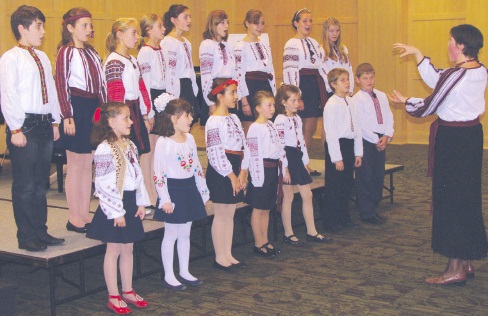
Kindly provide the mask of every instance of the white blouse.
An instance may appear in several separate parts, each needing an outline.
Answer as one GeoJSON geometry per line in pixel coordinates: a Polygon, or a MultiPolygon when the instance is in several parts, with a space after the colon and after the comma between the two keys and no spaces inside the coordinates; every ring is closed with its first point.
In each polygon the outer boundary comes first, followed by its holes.
{"type": "Polygon", "coordinates": [[[357,111],[359,123],[362,131],[362,138],[369,142],[376,144],[379,140],[377,133],[382,134],[390,138],[393,137],[394,131],[393,124],[394,126],[394,118],[390,108],[388,100],[385,93],[375,89],[373,90],[379,102],[382,121],[381,125],[378,121],[378,114],[377,114],[372,96],[367,91],[360,90],[352,97],[356,102],[357,111]]]}
{"type": "Polygon", "coordinates": [[[199,160],[198,153],[195,141],[192,135],[187,132],[185,143],[179,143],[168,137],[159,137],[155,146],[154,161],[154,179],[157,192],[160,199],[160,208],[166,203],[172,203],[168,191],[167,179],[186,179],[195,176],[196,185],[205,204],[209,199],[209,191],[207,187],[203,170],[199,160]]]}
{"type": "Polygon", "coordinates": [[[211,91],[213,79],[218,78],[229,78],[236,79],[235,59],[232,47],[225,41],[218,42],[210,39],[206,39],[202,41],[199,50],[200,66],[203,96],[207,105],[213,105],[215,102],[208,100],[208,95],[211,91]],[[221,44],[223,45],[223,49],[221,48],[221,44]]]}
{"type": "Polygon", "coordinates": [[[142,76],[147,89],[150,94],[150,89],[165,90],[166,87],[165,68],[164,58],[160,47],[156,48],[152,47],[148,45],[144,45],[140,50],[137,57],[140,67],[142,76]]]}
{"type": "Polygon", "coordinates": [[[340,148],[339,139],[343,138],[354,139],[354,151],[356,157],[363,157],[363,148],[361,128],[358,121],[357,108],[355,100],[350,97],[343,98],[334,94],[327,102],[324,109],[323,116],[324,132],[325,130],[329,154],[333,163],[342,161],[342,154],[340,148]]]}
{"type": "Polygon", "coordinates": [[[430,58],[426,57],[418,64],[418,69],[425,83],[431,88],[435,88],[432,94],[426,98],[407,98],[406,107],[407,112],[414,116],[423,117],[435,113],[443,120],[448,121],[469,121],[475,119],[485,112],[485,100],[484,95],[487,82],[487,70],[483,64],[479,68],[468,69],[459,67],[444,69],[436,69],[430,62],[430,58]],[[418,114],[411,114],[421,110],[418,114]],[[442,77],[443,80],[438,80],[442,77]]]}
{"type": "Polygon", "coordinates": [[[290,38],[285,45],[284,49],[283,76],[283,80],[285,84],[291,84],[299,87],[300,83],[299,70],[306,68],[309,69],[318,69],[320,74],[325,82],[327,82],[327,74],[324,67],[324,51],[315,39],[309,37],[305,39],[290,38]],[[312,57],[310,51],[314,52],[312,57]]]}
{"type": "MultiPolygon", "coordinates": [[[[109,220],[123,216],[126,212],[123,208],[123,194],[117,187],[117,168],[111,145],[104,140],[97,148],[94,155],[95,173],[95,191],[99,199],[100,207],[109,220]]],[[[126,140],[127,147],[124,152],[125,166],[125,170],[121,170],[125,175],[123,186],[123,191],[132,191],[136,190],[136,204],[139,206],[146,206],[151,204],[144,184],[142,172],[138,160],[138,156],[136,147],[130,140],[126,140]]]]}
{"type": "Polygon", "coordinates": [[[208,158],[208,162],[221,176],[225,177],[233,172],[231,164],[227,158],[224,150],[241,151],[245,152],[241,165],[241,169],[247,170],[249,165],[249,149],[247,145],[243,129],[240,121],[235,114],[231,114],[228,116],[219,116],[211,115],[207,121],[205,128],[205,132],[206,150],[208,158]]]}
{"type": "Polygon", "coordinates": [[[25,113],[40,114],[52,114],[55,123],[60,123],[60,110],[57,93],[53,77],[51,64],[46,54],[40,50],[34,49],[42,64],[44,70],[48,100],[48,104],[43,104],[41,88],[41,81],[39,73],[39,69],[34,59],[27,50],[16,46],[4,53],[0,60],[0,91],[2,112],[8,125],[11,130],[15,130],[21,128],[25,119],[25,113]]]}
{"type": "MultiPolygon", "coordinates": [[[[283,149],[286,146],[298,148],[303,152],[302,160],[305,166],[309,163],[309,157],[304,138],[302,129],[303,125],[301,118],[297,115],[290,117],[283,114],[279,114],[275,119],[274,124],[278,132],[283,149]]],[[[288,161],[283,159],[283,168],[288,167],[288,161]]]]}
{"type": "Polygon", "coordinates": [[[247,97],[249,94],[248,88],[245,79],[245,75],[247,72],[258,71],[271,74],[273,78],[269,80],[270,85],[272,89],[273,94],[276,94],[276,84],[271,49],[269,45],[267,45],[261,41],[257,42],[251,42],[239,41],[234,48],[236,63],[237,76],[239,96],[242,97],[247,97]]]}
{"type": "Polygon", "coordinates": [[[192,49],[191,44],[187,39],[183,37],[184,43],[171,36],[166,36],[160,43],[162,50],[165,63],[166,77],[166,91],[172,94],[176,97],[179,98],[181,90],[179,79],[186,78],[191,78],[193,90],[195,97],[198,93],[198,87],[196,81],[196,75],[194,69],[192,58],[192,49]]]}
{"type": "Polygon", "coordinates": [[[250,152],[250,156],[249,169],[252,183],[256,187],[262,187],[264,180],[264,166],[263,159],[267,158],[272,159],[277,159],[286,160],[286,155],[277,131],[274,125],[270,120],[265,124],[253,122],[249,128],[247,135],[247,142],[250,152]]]}
{"type": "MultiPolygon", "coordinates": [[[[351,61],[348,54],[348,50],[346,46],[342,46],[344,47],[344,51],[347,57],[347,62],[344,61],[344,59],[340,59],[334,49],[333,52],[336,56],[337,60],[332,59],[327,57],[327,58],[324,63],[325,73],[327,74],[333,69],[337,68],[341,68],[346,69],[349,73],[350,89],[350,93],[353,93],[354,89],[355,76],[354,75],[351,63],[351,61]]],[[[332,90],[329,85],[327,80],[325,80],[327,89],[328,92],[332,92],[332,90]]]]}

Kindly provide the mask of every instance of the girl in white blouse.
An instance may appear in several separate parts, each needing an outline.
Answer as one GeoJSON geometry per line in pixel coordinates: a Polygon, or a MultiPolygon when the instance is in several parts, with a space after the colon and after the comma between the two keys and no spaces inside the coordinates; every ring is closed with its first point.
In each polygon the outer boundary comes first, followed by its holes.
{"type": "MultiPolygon", "coordinates": [[[[322,109],[327,100],[326,81],[326,74],[323,67],[324,59],[324,52],[316,40],[309,37],[312,26],[312,14],[308,9],[304,8],[296,12],[293,17],[292,24],[296,31],[295,37],[289,40],[285,45],[284,51],[283,78],[284,83],[294,85],[300,88],[303,102],[298,109],[298,115],[303,119],[303,133],[306,145],[310,148],[313,135],[316,129],[318,117],[321,116],[322,109]]],[[[312,175],[321,175],[316,172],[312,175]]]]}
{"type": "Polygon", "coordinates": [[[155,100],[156,110],[161,113],[162,117],[155,129],[162,135],[157,141],[154,159],[154,179],[158,193],[159,201],[154,218],[165,222],[164,237],[161,246],[161,253],[164,270],[164,286],[172,290],[185,290],[185,285],[196,286],[200,285],[204,282],[196,278],[189,272],[190,243],[190,232],[193,221],[206,218],[207,214],[204,205],[209,199],[209,193],[201,164],[198,157],[198,152],[194,138],[190,133],[191,123],[193,119],[191,106],[185,100],[173,98],[165,93],[155,100]],[[179,279],[176,278],[173,269],[174,244],[177,240],[177,245],[179,261],[179,279]]]}
{"type": "Polygon", "coordinates": [[[278,90],[276,97],[276,102],[279,114],[275,119],[274,123],[280,137],[281,143],[286,155],[284,159],[283,188],[282,220],[284,228],[284,232],[283,241],[291,245],[297,245],[300,243],[298,238],[293,234],[293,229],[291,221],[291,209],[294,196],[294,187],[296,187],[302,198],[302,209],[307,229],[307,241],[321,242],[328,243],[332,242],[332,238],[325,237],[317,232],[314,221],[312,197],[312,192],[310,186],[312,182],[307,166],[309,162],[309,158],[302,131],[302,119],[297,115],[300,99],[300,91],[296,86],[290,85],[282,85],[278,90]]]}
{"type": "Polygon", "coordinates": [[[235,79],[236,75],[234,51],[231,46],[227,43],[229,23],[228,16],[224,10],[215,10],[210,12],[207,19],[206,28],[203,34],[204,39],[201,44],[199,50],[200,65],[202,86],[203,97],[208,107],[208,111],[203,109],[200,119],[200,125],[205,125],[207,118],[215,111],[216,107],[215,103],[208,99],[208,95],[212,87],[213,79],[218,78],[231,78],[235,79]]]}
{"type": "Polygon", "coordinates": [[[263,14],[260,10],[251,9],[246,14],[244,25],[247,30],[247,34],[242,41],[238,42],[235,47],[236,65],[239,96],[241,97],[241,107],[238,111],[239,118],[243,124],[244,130],[246,134],[249,127],[255,118],[255,105],[253,102],[254,95],[259,91],[270,91],[274,96],[276,92],[275,75],[270,46],[262,41],[260,37],[264,30],[265,22],[263,14]]]}
{"type": "Polygon", "coordinates": [[[217,105],[216,110],[206,123],[205,130],[206,151],[208,156],[207,181],[210,192],[210,199],[213,203],[214,213],[214,218],[212,226],[212,237],[216,258],[213,266],[228,272],[235,267],[245,267],[244,263],[240,262],[231,255],[234,221],[234,215],[237,203],[244,201],[244,190],[247,185],[247,173],[250,157],[241,123],[236,115],[229,113],[229,109],[235,108],[237,100],[237,82],[229,78],[218,78],[213,81],[211,93],[207,97],[217,105]]]}
{"type": "Polygon", "coordinates": [[[259,91],[254,96],[253,101],[256,106],[255,109],[259,115],[256,121],[251,125],[247,134],[247,143],[253,158],[249,165],[250,177],[250,182],[246,194],[245,202],[253,208],[251,219],[251,224],[255,242],[254,253],[264,257],[273,257],[281,251],[274,247],[269,243],[268,236],[269,214],[271,209],[276,207],[279,179],[279,169],[278,167],[280,160],[285,162],[282,168],[287,168],[286,157],[284,150],[281,145],[280,139],[277,131],[274,125],[270,120],[275,114],[275,102],[274,97],[269,91],[259,91]]]}
{"type": "MultiPolygon", "coordinates": [[[[164,37],[165,29],[161,17],[155,14],[148,14],[143,16],[140,22],[141,36],[147,39],[141,41],[137,58],[141,71],[142,78],[147,89],[151,100],[151,105],[154,112],[154,107],[153,103],[155,99],[165,91],[166,84],[165,77],[165,67],[164,60],[161,48],[159,44],[164,37]]],[[[141,167],[143,172],[145,184],[147,190],[151,201],[151,208],[155,205],[157,197],[155,186],[154,188],[153,173],[154,167],[153,163],[154,159],[154,149],[159,135],[153,130],[149,134],[150,152],[141,156],[141,167]]],[[[154,125],[158,125],[159,115],[154,115],[154,125]]],[[[152,210],[148,209],[148,213],[152,210]]]]}
{"type": "Polygon", "coordinates": [[[128,106],[118,102],[110,102],[102,105],[99,115],[99,121],[94,125],[91,142],[97,148],[94,155],[95,171],[95,190],[99,198],[99,206],[88,229],[87,237],[107,243],[104,261],[104,276],[109,295],[108,308],[119,314],[126,314],[131,312],[126,303],[131,304],[138,308],[145,308],[149,304],[133,291],[132,284],[133,260],[133,243],[144,239],[145,235],[142,221],[145,215],[145,206],[148,202],[147,192],[146,192],[140,167],[138,163],[138,153],[135,145],[129,138],[132,123],[128,106]],[[122,299],[119,294],[117,282],[117,269],[119,265],[122,284],[122,299]]]}
{"type": "Polygon", "coordinates": [[[179,4],[170,6],[170,7],[163,17],[164,26],[166,30],[164,39],[159,43],[162,49],[166,70],[165,76],[166,80],[166,91],[178,98],[186,100],[192,107],[195,119],[199,116],[200,110],[196,96],[198,93],[198,87],[196,81],[196,76],[192,59],[192,49],[191,44],[182,34],[190,31],[191,25],[191,15],[188,7],[179,4]]]}

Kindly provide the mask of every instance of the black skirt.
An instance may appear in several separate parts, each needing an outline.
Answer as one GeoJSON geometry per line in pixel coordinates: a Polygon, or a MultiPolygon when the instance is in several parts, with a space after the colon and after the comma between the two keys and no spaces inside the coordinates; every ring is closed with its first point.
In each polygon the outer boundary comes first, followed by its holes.
{"type": "Polygon", "coordinates": [[[130,117],[133,122],[130,133],[130,139],[136,146],[138,150],[139,155],[150,152],[150,148],[149,135],[142,115],[140,109],[139,104],[140,100],[138,99],[136,100],[126,100],[125,102],[129,107],[130,113],[130,117]]]}
{"type": "Polygon", "coordinates": [[[150,91],[151,101],[151,105],[155,113],[154,119],[155,121],[153,130],[149,133],[155,135],[159,135],[159,134],[156,129],[161,123],[159,122],[162,118],[162,116],[155,108],[154,104],[154,100],[162,94],[166,92],[166,90],[152,89],[151,87],[150,91]]]}
{"type": "MultiPolygon", "coordinates": [[[[221,176],[209,163],[206,174],[206,179],[208,188],[210,192],[210,199],[213,203],[230,204],[236,204],[244,200],[244,191],[242,190],[235,196],[233,195],[233,191],[230,179],[226,177],[221,176]]],[[[238,176],[240,172],[242,159],[240,155],[226,153],[226,157],[231,163],[234,174],[238,176]]]]}
{"type": "Polygon", "coordinates": [[[106,243],[130,243],[140,241],[145,239],[145,235],[142,221],[139,217],[135,217],[138,207],[136,203],[136,190],[132,191],[124,191],[123,196],[123,207],[126,212],[124,216],[126,223],[126,227],[114,227],[114,219],[107,219],[107,216],[103,212],[100,206],[97,209],[89,228],[86,236],[89,238],[99,240],[106,243]]]}
{"type": "Polygon", "coordinates": [[[304,110],[296,112],[302,118],[316,118],[322,116],[322,112],[320,94],[317,79],[315,75],[300,75],[300,83],[299,87],[302,93],[301,97],[304,104],[304,110]]]}
{"type": "Polygon", "coordinates": [[[200,107],[194,93],[191,79],[187,78],[180,78],[180,94],[179,98],[186,100],[189,103],[193,110],[193,123],[197,122],[200,115],[200,107]]]}
{"type": "Polygon", "coordinates": [[[465,260],[483,259],[487,254],[487,240],[482,212],[481,193],[482,160],[483,150],[483,135],[482,124],[471,127],[455,127],[439,126],[436,138],[433,183],[433,211],[432,234],[432,247],[433,251],[449,258],[457,258],[465,260]]]}
{"type": "MultiPolygon", "coordinates": [[[[191,178],[183,179],[176,179],[168,178],[167,181],[168,192],[174,207],[173,213],[169,214],[165,213],[161,208],[156,208],[153,219],[163,221],[167,223],[180,224],[199,220],[207,217],[207,215],[203,201],[195,182],[195,178],[193,175],[191,178]]],[[[159,198],[156,205],[159,206],[159,198]]]]}
{"type": "MultiPolygon", "coordinates": [[[[264,184],[260,187],[255,187],[252,183],[251,175],[249,175],[248,187],[246,193],[245,202],[253,208],[264,210],[271,210],[276,206],[279,177],[278,170],[278,166],[270,168],[264,168],[264,184]]],[[[278,163],[278,159],[263,159],[266,161],[278,163]]]]}
{"type": "Polygon", "coordinates": [[[285,146],[285,150],[288,163],[288,170],[290,174],[291,180],[290,185],[304,185],[312,183],[312,179],[310,175],[302,161],[303,153],[299,148],[289,146],[285,146]]]}
{"type": "Polygon", "coordinates": [[[273,93],[269,80],[258,80],[246,79],[246,84],[248,88],[249,94],[247,97],[247,101],[249,104],[252,112],[252,116],[248,116],[243,113],[242,108],[242,101],[239,102],[239,107],[237,111],[237,115],[241,122],[243,121],[254,122],[257,118],[255,109],[256,105],[254,104],[253,99],[254,95],[259,91],[267,91],[273,93]]]}
{"type": "Polygon", "coordinates": [[[79,96],[71,95],[71,102],[73,113],[73,117],[71,118],[75,124],[75,135],[73,136],[66,135],[64,132],[64,125],[62,120],[59,130],[60,134],[59,140],[54,143],[56,148],[64,149],[79,154],[91,153],[94,148],[92,148],[90,141],[93,124],[93,118],[95,111],[100,105],[98,98],[87,98],[79,96]]]}

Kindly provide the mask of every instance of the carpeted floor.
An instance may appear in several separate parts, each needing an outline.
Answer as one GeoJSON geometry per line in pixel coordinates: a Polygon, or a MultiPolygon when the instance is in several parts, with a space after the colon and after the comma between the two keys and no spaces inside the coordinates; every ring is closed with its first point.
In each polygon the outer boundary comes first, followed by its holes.
{"type": "MultiPolygon", "coordinates": [[[[248,268],[235,274],[218,271],[212,267],[213,256],[193,261],[190,266],[193,274],[206,282],[203,286],[177,293],[166,290],[161,285],[159,273],[134,281],[134,288],[152,304],[146,310],[134,310],[133,315],[484,315],[488,314],[488,267],[486,259],[476,263],[476,278],[463,287],[451,286],[431,286],[424,283],[426,277],[443,271],[447,259],[432,253],[430,246],[430,231],[431,219],[428,211],[430,192],[430,181],[426,176],[426,146],[414,145],[389,145],[386,162],[405,165],[405,171],[395,174],[396,195],[394,204],[390,205],[387,200],[382,201],[380,213],[389,219],[383,226],[361,225],[359,229],[350,230],[334,235],[335,242],[330,245],[307,244],[303,247],[290,247],[278,241],[274,245],[282,249],[282,255],[272,260],[255,257],[252,253],[253,243],[234,248],[234,256],[248,263],[248,268]]],[[[17,315],[49,315],[48,280],[45,271],[12,264],[1,266],[3,280],[17,284],[17,315]]],[[[106,308],[107,292],[103,291],[56,308],[58,315],[112,315],[106,308]]],[[[93,283],[103,284],[102,255],[86,260],[87,273],[93,283]]],[[[321,158],[324,151],[315,142],[310,153],[313,158],[321,158]]],[[[155,257],[159,257],[159,244],[155,242],[145,248],[155,257]]],[[[299,203],[294,206],[294,221],[302,221],[299,203]]],[[[58,281],[58,291],[71,292],[70,286],[58,281]]],[[[305,235],[304,226],[296,227],[296,234],[304,240],[305,235]]],[[[483,200],[486,209],[488,196],[485,183],[483,200]]],[[[358,221],[357,210],[351,205],[353,218],[358,221]]],[[[484,163],[483,179],[486,179],[488,164],[484,163]]],[[[67,267],[66,274],[77,269],[73,267],[67,267]]],[[[152,268],[157,262],[147,262],[152,268]]],[[[199,234],[193,234],[191,238],[198,238],[199,234]]],[[[322,224],[317,220],[317,228],[322,224]]]]}

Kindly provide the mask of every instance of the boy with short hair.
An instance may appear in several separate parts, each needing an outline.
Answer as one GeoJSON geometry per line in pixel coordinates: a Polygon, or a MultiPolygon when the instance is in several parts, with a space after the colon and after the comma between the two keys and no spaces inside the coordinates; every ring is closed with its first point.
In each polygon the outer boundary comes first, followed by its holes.
{"type": "Polygon", "coordinates": [[[48,189],[53,141],[59,138],[60,111],[50,61],[45,53],[36,49],[43,42],[45,15],[35,7],[22,5],[11,16],[11,29],[19,45],[4,53],[0,61],[0,90],[2,109],[7,124],[6,135],[13,171],[12,200],[14,215],[18,230],[17,235],[19,248],[31,251],[43,251],[49,246],[61,244],[65,240],[52,237],[47,232],[47,203],[46,194],[48,189]]]}
{"type": "Polygon", "coordinates": [[[394,132],[393,125],[394,122],[393,117],[386,94],[378,90],[374,89],[375,79],[375,71],[371,64],[367,63],[363,63],[356,68],[356,81],[360,89],[353,97],[357,105],[358,117],[362,131],[364,153],[362,166],[356,169],[356,199],[359,209],[361,221],[369,224],[380,225],[386,220],[377,213],[377,207],[382,198],[383,184],[385,172],[385,149],[394,132]]]}

